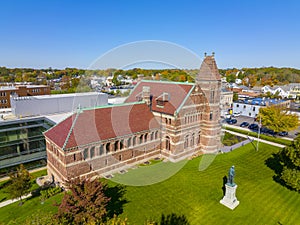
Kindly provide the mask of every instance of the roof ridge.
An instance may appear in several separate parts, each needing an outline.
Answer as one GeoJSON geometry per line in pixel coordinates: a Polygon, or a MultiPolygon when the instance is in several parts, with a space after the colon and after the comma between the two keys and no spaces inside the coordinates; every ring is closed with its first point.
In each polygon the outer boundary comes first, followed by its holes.
{"type": "Polygon", "coordinates": [[[65,141],[62,148],[64,151],[64,149],[66,146],[70,137],[76,122],[79,116],[79,114],[83,111],[80,109],[78,109],[76,115],[75,119],[74,119],[69,131],[65,141]]]}
{"type": "Polygon", "coordinates": [[[157,80],[141,80],[141,82],[151,83],[151,82],[155,83],[159,83],[157,82],[162,83],[176,84],[189,85],[193,85],[196,83],[189,82],[185,82],[173,81],[157,80]]]}
{"type": "Polygon", "coordinates": [[[186,95],[184,99],[180,105],[174,113],[174,114],[178,114],[181,109],[184,105],[187,100],[190,96],[196,85],[195,83],[193,86],[186,95]]]}
{"type": "Polygon", "coordinates": [[[131,105],[142,104],[146,103],[143,101],[139,101],[137,102],[132,102],[124,103],[114,104],[110,104],[99,106],[87,108],[84,108],[81,110],[85,111],[97,109],[106,108],[111,108],[119,106],[124,106],[131,105]]]}

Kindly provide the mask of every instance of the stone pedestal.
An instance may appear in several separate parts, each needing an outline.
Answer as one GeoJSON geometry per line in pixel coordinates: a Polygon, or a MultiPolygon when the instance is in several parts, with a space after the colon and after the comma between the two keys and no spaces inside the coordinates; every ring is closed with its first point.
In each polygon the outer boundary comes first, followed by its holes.
{"type": "Polygon", "coordinates": [[[220,203],[233,210],[233,209],[239,205],[239,202],[236,197],[235,192],[236,194],[237,185],[235,184],[225,184],[226,190],[225,195],[221,201],[220,199],[220,203]]]}

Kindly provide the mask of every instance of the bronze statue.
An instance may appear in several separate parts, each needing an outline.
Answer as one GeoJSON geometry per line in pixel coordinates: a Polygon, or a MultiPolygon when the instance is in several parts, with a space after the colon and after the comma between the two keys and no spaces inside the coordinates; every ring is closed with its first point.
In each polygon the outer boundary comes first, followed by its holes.
{"type": "Polygon", "coordinates": [[[234,185],[234,179],[235,173],[234,164],[229,170],[228,180],[228,184],[234,185]]]}

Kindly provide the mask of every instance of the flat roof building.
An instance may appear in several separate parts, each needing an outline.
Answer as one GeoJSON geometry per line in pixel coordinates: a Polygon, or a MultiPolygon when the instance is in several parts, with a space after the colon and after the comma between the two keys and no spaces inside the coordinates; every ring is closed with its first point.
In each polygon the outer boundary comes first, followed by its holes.
{"type": "Polygon", "coordinates": [[[78,108],[89,108],[108,104],[108,98],[107,94],[103,93],[93,92],[89,92],[87,93],[79,93],[65,94],[51,95],[20,97],[16,97],[11,99],[12,112],[16,117],[21,117],[44,115],[72,112],[78,108]]]}

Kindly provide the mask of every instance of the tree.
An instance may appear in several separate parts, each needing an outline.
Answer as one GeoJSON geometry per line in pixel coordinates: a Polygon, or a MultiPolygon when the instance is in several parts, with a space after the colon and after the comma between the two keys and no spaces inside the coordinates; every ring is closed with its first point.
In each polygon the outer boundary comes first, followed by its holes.
{"type": "Polygon", "coordinates": [[[280,175],[281,180],[283,180],[285,184],[286,185],[292,189],[296,190],[296,191],[300,192],[300,138],[299,136],[293,141],[292,145],[289,146],[283,149],[279,152],[279,156],[282,167],[282,171],[280,175]]]}
{"type": "Polygon", "coordinates": [[[12,199],[18,198],[21,200],[20,205],[22,205],[22,196],[26,195],[26,194],[30,193],[31,183],[30,178],[31,178],[29,173],[23,165],[21,164],[20,166],[15,173],[12,173],[9,175],[11,180],[11,184],[8,189],[10,195],[12,199]]]}
{"type": "Polygon", "coordinates": [[[261,118],[262,125],[276,132],[286,131],[290,131],[296,129],[299,125],[298,116],[293,114],[289,114],[288,110],[284,107],[274,105],[263,108],[260,108],[259,115],[257,116],[261,118]]]}
{"type": "Polygon", "coordinates": [[[238,99],[238,93],[234,92],[233,95],[233,102],[237,101],[238,99]]]}
{"type": "Polygon", "coordinates": [[[104,221],[107,213],[106,206],[110,199],[104,195],[104,190],[107,185],[103,185],[100,181],[96,179],[92,181],[88,179],[82,179],[76,178],[69,181],[67,187],[68,192],[65,192],[64,196],[58,210],[57,217],[59,223],[64,224],[98,224],[104,221]]]}

